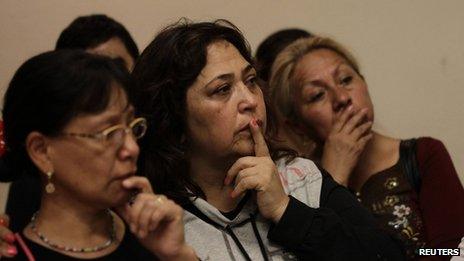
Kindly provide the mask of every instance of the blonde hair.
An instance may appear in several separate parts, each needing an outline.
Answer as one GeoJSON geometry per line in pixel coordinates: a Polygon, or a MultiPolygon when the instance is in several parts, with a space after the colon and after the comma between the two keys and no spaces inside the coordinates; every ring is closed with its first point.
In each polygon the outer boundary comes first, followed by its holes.
{"type": "Polygon", "coordinates": [[[293,93],[301,83],[295,79],[294,74],[295,68],[301,58],[312,51],[319,49],[327,49],[335,52],[347,61],[350,66],[361,76],[358,63],[351,53],[341,45],[330,38],[314,36],[297,40],[285,48],[277,57],[272,67],[271,75],[269,83],[269,89],[271,105],[285,117],[290,120],[297,120],[298,116],[296,112],[293,100],[293,93]]]}

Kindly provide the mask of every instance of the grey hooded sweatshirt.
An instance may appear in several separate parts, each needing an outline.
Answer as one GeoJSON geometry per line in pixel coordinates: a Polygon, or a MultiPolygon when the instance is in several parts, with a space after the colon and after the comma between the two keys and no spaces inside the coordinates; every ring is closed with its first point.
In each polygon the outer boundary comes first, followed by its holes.
{"type": "Polygon", "coordinates": [[[191,198],[191,204],[184,206],[185,211],[184,218],[186,242],[192,246],[201,260],[404,260],[404,254],[399,243],[378,229],[373,218],[367,210],[363,208],[354,196],[344,187],[336,183],[324,170],[320,170],[312,161],[301,158],[296,158],[287,165],[283,159],[276,162],[281,182],[290,199],[289,204],[279,222],[275,224],[263,218],[259,213],[251,191],[240,203],[233,214],[221,212],[201,198],[191,198]]]}
{"type": "MultiPolygon", "coordinates": [[[[186,240],[195,250],[200,260],[247,260],[246,254],[251,260],[292,260],[296,258],[292,253],[285,251],[283,247],[271,242],[267,237],[271,223],[260,215],[253,199],[249,196],[248,199],[236,217],[230,220],[217,209],[201,198],[192,199],[193,208],[188,208],[184,217],[186,240]],[[264,255],[268,258],[264,259],[264,255]]],[[[289,166],[285,165],[284,161],[277,162],[278,171],[286,193],[313,208],[319,207],[319,199],[322,182],[322,177],[321,173],[314,163],[306,159],[296,158],[289,166]]]]}

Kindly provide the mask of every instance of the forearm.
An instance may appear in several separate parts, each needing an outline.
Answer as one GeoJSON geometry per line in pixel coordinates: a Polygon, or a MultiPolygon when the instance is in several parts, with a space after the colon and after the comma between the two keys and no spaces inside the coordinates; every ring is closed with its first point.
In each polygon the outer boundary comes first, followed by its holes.
{"type": "Polygon", "coordinates": [[[346,189],[338,185],[328,178],[332,192],[321,198],[321,208],[314,209],[291,197],[289,204],[280,221],[270,231],[268,237],[273,241],[291,251],[302,259],[314,258],[326,260],[347,259],[358,259],[362,260],[375,259],[380,256],[390,260],[403,260],[402,248],[394,240],[377,229],[371,216],[346,189]]]}

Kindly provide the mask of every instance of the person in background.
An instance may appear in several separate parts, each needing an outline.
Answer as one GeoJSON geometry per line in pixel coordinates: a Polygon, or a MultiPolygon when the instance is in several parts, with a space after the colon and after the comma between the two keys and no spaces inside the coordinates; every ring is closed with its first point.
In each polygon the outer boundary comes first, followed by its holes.
{"type": "Polygon", "coordinates": [[[333,177],[338,183],[351,189],[366,208],[372,212],[380,227],[401,239],[406,249],[409,258],[415,258],[417,249],[422,247],[439,248],[457,248],[460,239],[464,234],[464,224],[461,219],[464,215],[464,191],[449,154],[441,141],[428,137],[403,140],[386,136],[371,130],[374,119],[374,110],[365,79],[355,58],[342,45],[329,38],[314,37],[298,40],[285,48],[278,56],[273,65],[270,86],[271,103],[277,113],[279,120],[277,131],[273,136],[299,152],[320,163],[333,177]]]}
{"type": "Polygon", "coordinates": [[[277,55],[287,46],[293,42],[298,39],[312,36],[312,34],[305,30],[297,28],[291,28],[289,29],[283,29],[273,33],[266,38],[259,45],[256,52],[255,60],[258,76],[267,83],[269,81],[272,65],[277,55]]]}
{"type": "MultiPolygon", "coordinates": [[[[96,15],[81,16],[77,18],[67,27],[61,33],[56,43],[56,50],[69,49],[78,49],[93,53],[110,57],[116,62],[121,62],[130,72],[139,54],[139,51],[133,39],[127,30],[122,24],[107,16],[102,14],[94,14],[96,15]]],[[[29,221],[31,216],[38,208],[40,204],[40,191],[37,178],[27,176],[22,178],[13,172],[14,179],[9,177],[11,172],[6,166],[0,165],[1,172],[0,176],[0,180],[4,181],[9,180],[14,180],[10,186],[8,197],[6,204],[6,212],[10,217],[10,227],[16,231],[20,231],[29,221]]]]}
{"type": "Polygon", "coordinates": [[[94,15],[82,16],[77,18],[67,27],[62,31],[56,43],[55,50],[66,49],[81,49],[91,53],[103,55],[123,62],[127,69],[131,71],[139,55],[138,47],[128,31],[122,24],[103,14],[96,14],[94,15]]]}
{"type": "Polygon", "coordinates": [[[319,170],[313,162],[303,158],[281,157],[273,148],[268,146],[264,135],[270,120],[266,115],[265,101],[248,46],[240,31],[230,22],[221,20],[214,22],[191,23],[184,21],[171,25],[161,31],[142,53],[133,71],[135,97],[138,113],[148,119],[148,125],[153,127],[141,141],[141,154],[139,160],[139,172],[150,180],[157,193],[165,194],[185,209],[185,219],[186,242],[193,246],[201,260],[286,260],[298,258],[302,260],[370,260],[380,258],[391,260],[402,260],[401,248],[389,237],[377,230],[372,217],[357,201],[346,188],[337,184],[324,172],[319,170]]]}
{"type": "Polygon", "coordinates": [[[31,256],[38,260],[197,260],[194,250],[185,243],[181,207],[161,195],[154,195],[147,179],[136,175],[139,150],[137,139],[143,137],[147,129],[146,119],[136,116],[132,105],[130,76],[125,67],[104,56],[97,56],[76,50],[63,50],[44,53],[29,59],[17,70],[5,94],[3,113],[5,124],[5,138],[8,149],[2,160],[19,174],[39,176],[42,191],[40,208],[33,215],[28,225],[15,237],[3,226],[1,231],[2,239],[10,244],[2,247],[0,256],[9,260],[31,260],[31,256]],[[122,217],[127,222],[132,233],[127,229],[122,217]],[[20,244],[12,247],[13,239],[20,244]]]}

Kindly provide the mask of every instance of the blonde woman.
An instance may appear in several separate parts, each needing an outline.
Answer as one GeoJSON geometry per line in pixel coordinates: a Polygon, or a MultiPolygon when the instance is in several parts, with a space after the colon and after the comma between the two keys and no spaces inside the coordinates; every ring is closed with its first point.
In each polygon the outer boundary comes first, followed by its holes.
{"type": "Polygon", "coordinates": [[[367,84],[354,57],[342,46],[330,38],[315,37],[296,41],[281,52],[274,63],[270,83],[271,102],[277,113],[279,121],[275,139],[280,141],[320,163],[338,182],[354,191],[360,200],[374,215],[381,227],[400,238],[405,245],[409,257],[414,257],[416,248],[427,246],[437,248],[455,248],[464,234],[464,224],[458,218],[464,216],[464,192],[450,157],[441,141],[428,137],[406,140],[401,140],[383,135],[371,129],[374,119],[374,111],[367,84]]]}

